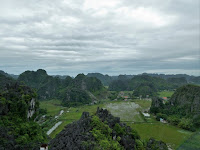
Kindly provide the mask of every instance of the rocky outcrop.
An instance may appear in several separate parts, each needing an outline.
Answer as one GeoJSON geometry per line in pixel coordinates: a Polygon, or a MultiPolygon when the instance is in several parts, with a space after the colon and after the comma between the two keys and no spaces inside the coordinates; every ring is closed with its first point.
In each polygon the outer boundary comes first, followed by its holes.
{"type": "Polygon", "coordinates": [[[36,99],[36,93],[28,87],[26,86],[20,85],[17,83],[13,84],[8,84],[4,87],[4,91],[2,93],[0,90],[0,150],[15,150],[28,149],[26,150],[33,149],[40,142],[44,142],[46,136],[39,125],[33,121],[36,115],[37,110],[39,106],[39,104],[37,100],[36,99]]]}
{"type": "Polygon", "coordinates": [[[151,109],[150,107],[150,112],[155,114],[161,111],[164,107],[164,106],[162,98],[157,97],[153,97],[152,100],[151,109]]]}
{"type": "MultiPolygon", "coordinates": [[[[87,112],[83,112],[83,113],[79,121],[73,122],[73,123],[66,126],[64,130],[59,133],[56,137],[56,138],[50,141],[50,149],[53,150],[59,150],[63,149],[70,150],[91,150],[97,148],[99,145],[99,149],[105,149],[101,147],[100,146],[97,139],[99,137],[95,137],[93,133],[94,131],[93,121],[94,117],[98,117],[101,121],[100,124],[104,123],[105,127],[109,125],[109,130],[112,130],[111,135],[107,135],[112,137],[110,142],[112,143],[112,140],[117,142],[119,147],[123,149],[129,150],[133,150],[137,148],[138,144],[137,144],[136,140],[141,142],[143,147],[145,150],[145,147],[141,141],[137,133],[130,128],[130,127],[125,124],[120,122],[120,118],[119,117],[115,117],[110,114],[108,110],[98,108],[95,116],[89,116],[91,115],[87,112]]],[[[152,139],[152,140],[148,142],[148,147],[150,147],[152,143],[153,144],[157,146],[153,146],[155,147],[159,150],[160,149],[165,150],[166,145],[165,143],[156,141],[152,139]]],[[[100,133],[101,136],[104,132],[100,129],[101,127],[97,128],[98,124],[95,128],[96,133],[100,133]]],[[[107,130],[104,127],[103,130],[107,130]]]]}
{"type": "Polygon", "coordinates": [[[32,117],[34,115],[35,111],[35,105],[36,101],[35,98],[32,98],[29,104],[29,109],[28,110],[27,117],[28,119],[32,117]]]}
{"type": "Polygon", "coordinates": [[[168,150],[168,148],[166,144],[167,143],[165,143],[161,141],[156,141],[156,140],[152,138],[151,137],[147,143],[147,145],[146,150],[168,150]]]}
{"type": "Polygon", "coordinates": [[[163,107],[163,102],[162,98],[157,97],[153,97],[152,100],[152,106],[155,107],[163,107]]]}
{"type": "MultiPolygon", "coordinates": [[[[92,133],[89,132],[91,129],[90,125],[92,120],[91,121],[91,116],[89,116],[89,113],[85,112],[84,111],[79,121],[73,123],[66,126],[65,129],[58,134],[55,139],[53,139],[50,143],[50,149],[53,150],[59,150],[63,149],[70,150],[76,150],[87,149],[81,144],[85,141],[92,140],[90,141],[94,140],[94,136],[93,138],[92,133]]],[[[91,150],[93,146],[91,144],[91,150]]]]}
{"type": "Polygon", "coordinates": [[[116,123],[120,123],[120,118],[119,117],[115,117],[106,109],[102,109],[101,107],[101,110],[98,106],[96,114],[103,122],[107,122],[107,123],[111,129],[112,128],[114,127],[116,123]]]}
{"type": "Polygon", "coordinates": [[[20,115],[20,117],[27,118],[29,119],[30,118],[34,115],[38,107],[37,101],[36,100],[36,96],[35,92],[30,89],[29,87],[20,85],[17,83],[13,84],[7,84],[4,88],[4,92],[0,92],[0,116],[3,116],[8,114],[9,113],[16,113],[20,115]]]}
{"type": "Polygon", "coordinates": [[[171,106],[176,106],[184,108],[188,115],[189,114],[200,114],[200,86],[192,85],[185,85],[187,86],[183,86],[177,89],[175,93],[174,93],[169,101],[171,106]]]}

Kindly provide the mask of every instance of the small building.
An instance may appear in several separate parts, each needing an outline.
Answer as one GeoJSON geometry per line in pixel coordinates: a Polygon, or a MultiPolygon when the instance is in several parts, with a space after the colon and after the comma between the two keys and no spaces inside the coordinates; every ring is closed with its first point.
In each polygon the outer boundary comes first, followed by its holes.
{"type": "Polygon", "coordinates": [[[165,123],[167,123],[167,121],[162,118],[160,118],[160,122],[165,123]]]}
{"type": "Polygon", "coordinates": [[[162,97],[163,100],[168,100],[168,98],[166,97],[162,97]]]}
{"type": "Polygon", "coordinates": [[[47,144],[43,144],[40,146],[40,150],[48,150],[48,145],[47,144]]]}
{"type": "Polygon", "coordinates": [[[124,96],[125,100],[126,99],[130,98],[128,96],[124,96]]]}
{"type": "Polygon", "coordinates": [[[143,117],[150,117],[150,114],[148,113],[141,113],[145,116],[143,117]]]}
{"type": "Polygon", "coordinates": [[[168,98],[166,97],[162,97],[164,105],[168,100],[168,98]]]}

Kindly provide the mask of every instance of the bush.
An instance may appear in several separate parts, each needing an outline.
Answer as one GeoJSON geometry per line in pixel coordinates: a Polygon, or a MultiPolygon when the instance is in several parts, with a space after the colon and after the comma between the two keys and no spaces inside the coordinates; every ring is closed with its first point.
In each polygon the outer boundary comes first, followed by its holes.
{"type": "Polygon", "coordinates": [[[138,139],[136,139],[135,143],[136,141],[136,144],[137,150],[144,150],[144,146],[142,141],[138,139]]]}
{"type": "Polygon", "coordinates": [[[126,134],[125,128],[121,127],[118,123],[116,123],[113,129],[116,131],[117,135],[122,135],[126,134]]]}
{"type": "Polygon", "coordinates": [[[191,119],[182,118],[179,124],[178,123],[178,127],[188,130],[189,130],[193,131],[194,129],[194,127],[192,123],[191,119]]]}
{"type": "Polygon", "coordinates": [[[180,117],[173,115],[174,116],[169,116],[167,120],[167,121],[173,125],[178,125],[180,122],[180,117]]]}
{"type": "Polygon", "coordinates": [[[198,127],[196,128],[200,127],[200,115],[196,115],[193,117],[193,121],[192,121],[195,127],[198,127]]]}
{"type": "Polygon", "coordinates": [[[135,139],[140,139],[140,137],[137,131],[133,129],[131,130],[131,134],[134,138],[135,139]]]}

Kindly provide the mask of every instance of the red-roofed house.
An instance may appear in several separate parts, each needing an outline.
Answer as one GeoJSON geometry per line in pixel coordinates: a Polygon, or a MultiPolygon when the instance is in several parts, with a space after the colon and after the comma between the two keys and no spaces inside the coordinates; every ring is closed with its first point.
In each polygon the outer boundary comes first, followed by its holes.
{"type": "Polygon", "coordinates": [[[168,100],[168,98],[166,97],[162,97],[163,100],[168,100]]]}

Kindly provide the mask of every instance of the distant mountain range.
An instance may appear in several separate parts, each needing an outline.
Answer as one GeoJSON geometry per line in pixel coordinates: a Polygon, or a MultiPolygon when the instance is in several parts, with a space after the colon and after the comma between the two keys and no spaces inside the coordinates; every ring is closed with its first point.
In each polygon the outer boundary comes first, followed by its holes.
{"type": "MultiPolygon", "coordinates": [[[[188,81],[186,82],[191,83],[200,84],[200,76],[196,76],[184,74],[165,74],[149,73],[143,73],[141,74],[137,74],[140,75],[147,75],[153,77],[157,77],[165,79],[172,78],[179,78],[183,77],[188,81]]],[[[99,73],[88,73],[87,76],[90,77],[95,77],[101,81],[104,86],[108,86],[112,81],[117,80],[126,79],[130,79],[134,77],[135,76],[137,75],[128,75],[124,74],[123,76],[123,74],[116,76],[112,76],[105,74],[106,75],[99,73]]],[[[19,75],[9,74],[1,70],[0,69],[0,74],[2,74],[8,77],[8,76],[13,78],[16,79],[20,76],[19,75]]],[[[68,75],[51,75],[49,76],[57,77],[61,79],[65,79],[68,75]]]]}
{"type": "MultiPolygon", "coordinates": [[[[138,74],[141,75],[147,75],[153,77],[158,77],[166,80],[170,78],[184,78],[186,79],[188,83],[199,84],[200,84],[200,76],[195,76],[184,74],[173,74],[169,75],[163,74],[154,74],[148,73],[144,73],[142,74],[138,74]]],[[[87,76],[91,77],[95,77],[99,79],[104,84],[102,85],[106,86],[110,85],[111,82],[115,80],[120,80],[131,79],[135,76],[137,75],[124,75],[114,76],[104,75],[100,73],[88,73],[87,76]]]]}
{"type": "Polygon", "coordinates": [[[0,69],[0,74],[1,74],[7,77],[11,77],[15,79],[19,78],[18,77],[18,75],[10,74],[7,73],[1,70],[0,69]]]}

